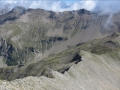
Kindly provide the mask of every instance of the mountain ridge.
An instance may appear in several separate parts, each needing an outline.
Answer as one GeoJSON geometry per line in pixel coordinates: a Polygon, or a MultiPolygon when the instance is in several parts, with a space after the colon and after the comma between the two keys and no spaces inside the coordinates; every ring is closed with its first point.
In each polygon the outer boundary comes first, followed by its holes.
{"type": "Polygon", "coordinates": [[[0,21],[5,23],[0,24],[0,39],[1,37],[0,44],[1,42],[0,49],[0,59],[2,63],[0,68],[1,72],[1,79],[14,80],[12,79],[23,78],[31,75],[36,76],[40,76],[42,75],[49,76],[49,69],[52,70],[57,70],[55,71],[63,72],[67,70],[71,67],[71,64],[77,64],[81,55],[77,52],[77,49],[86,50],[95,54],[103,54],[108,53],[111,51],[116,54],[115,50],[119,50],[119,32],[120,18],[119,14],[114,14],[112,18],[109,20],[112,22],[107,23],[109,19],[109,15],[100,15],[96,13],[92,13],[84,9],[82,9],[75,11],[56,12],[43,10],[44,9],[31,9],[25,10],[24,8],[20,7],[16,7],[11,11],[4,15],[0,15],[0,21]],[[71,62],[72,59],[77,57],[77,62],[71,62]],[[13,20],[9,19],[11,18],[15,18],[13,20]],[[39,69],[39,72],[35,71],[39,69]],[[61,61],[64,60],[66,61],[61,61]],[[59,65],[61,64],[62,66],[59,65]]]}
{"type": "MultiPolygon", "coordinates": [[[[25,8],[21,7],[16,7],[11,11],[4,15],[1,15],[0,18],[1,22],[5,22],[1,25],[0,24],[1,32],[1,38],[5,38],[5,42],[6,41],[13,45],[13,47],[19,50],[23,49],[24,48],[29,48],[34,49],[31,51],[35,52],[35,51],[43,53],[47,50],[47,51],[51,50],[50,52],[51,54],[55,52],[60,52],[66,49],[67,49],[68,46],[74,46],[80,43],[86,42],[97,38],[102,38],[115,32],[119,32],[117,31],[116,30],[117,27],[119,31],[119,18],[115,19],[115,23],[108,25],[111,28],[105,28],[104,25],[107,21],[108,18],[109,20],[109,16],[107,15],[100,16],[94,13],[92,13],[84,9],[82,9],[74,11],[57,12],[42,10],[44,9],[31,9],[25,10],[25,8]],[[9,21],[10,18],[14,18],[13,21],[9,21]],[[32,43],[34,42],[35,44],[33,45],[32,43]],[[56,44],[58,43],[61,44],[61,45],[56,44]],[[31,40],[29,39],[30,37],[31,39],[31,40]],[[21,12],[22,10],[22,14],[21,12]]],[[[114,19],[117,16],[113,16],[113,21],[114,19]]],[[[118,14],[117,17],[119,16],[118,14]]]]}
{"type": "Polygon", "coordinates": [[[0,80],[0,90],[8,89],[13,90],[32,90],[30,89],[37,90],[57,90],[55,89],[64,90],[86,90],[90,89],[95,90],[107,90],[114,89],[119,90],[120,86],[120,43],[120,13],[115,13],[112,17],[108,14],[93,13],[84,9],[73,11],[58,12],[48,11],[41,9],[30,9],[26,10],[25,8],[21,7],[17,7],[5,14],[0,16],[0,80]]]}

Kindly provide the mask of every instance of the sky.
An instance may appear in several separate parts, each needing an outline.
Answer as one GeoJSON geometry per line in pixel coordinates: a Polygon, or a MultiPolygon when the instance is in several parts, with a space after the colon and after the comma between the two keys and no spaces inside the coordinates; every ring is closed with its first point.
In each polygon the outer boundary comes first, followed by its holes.
{"type": "Polygon", "coordinates": [[[83,8],[90,11],[102,11],[104,13],[113,13],[119,11],[120,11],[120,0],[0,0],[0,8],[2,8],[5,6],[3,5],[9,4],[11,7],[12,8],[16,6],[22,6],[26,8],[39,8],[47,10],[50,10],[58,12],[69,11],[83,9],[83,8]]]}

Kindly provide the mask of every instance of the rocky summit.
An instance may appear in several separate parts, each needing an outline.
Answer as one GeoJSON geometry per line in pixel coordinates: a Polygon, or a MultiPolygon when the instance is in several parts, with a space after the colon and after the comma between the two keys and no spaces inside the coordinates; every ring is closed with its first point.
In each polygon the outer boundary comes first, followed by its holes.
{"type": "Polygon", "coordinates": [[[26,9],[23,7],[17,6],[7,13],[0,16],[0,90],[60,90],[89,90],[87,89],[96,90],[119,90],[120,86],[120,13],[118,12],[113,14],[111,19],[110,14],[102,14],[99,12],[91,12],[84,9],[69,11],[59,12],[49,11],[42,9],[26,9]]]}

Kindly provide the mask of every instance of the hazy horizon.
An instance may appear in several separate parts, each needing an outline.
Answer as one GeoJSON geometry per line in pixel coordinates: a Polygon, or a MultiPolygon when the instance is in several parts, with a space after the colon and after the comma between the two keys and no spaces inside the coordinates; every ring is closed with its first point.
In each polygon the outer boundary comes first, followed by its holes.
{"type": "Polygon", "coordinates": [[[69,11],[83,9],[83,8],[90,11],[102,11],[104,13],[113,13],[119,11],[120,11],[119,5],[120,1],[116,0],[103,0],[105,1],[101,0],[20,0],[22,1],[16,0],[2,0],[0,1],[1,7],[0,7],[1,9],[5,7],[5,5],[8,5],[8,3],[11,9],[17,6],[22,6],[26,8],[32,8],[34,9],[39,8],[47,10],[51,10],[57,12],[69,11]]]}

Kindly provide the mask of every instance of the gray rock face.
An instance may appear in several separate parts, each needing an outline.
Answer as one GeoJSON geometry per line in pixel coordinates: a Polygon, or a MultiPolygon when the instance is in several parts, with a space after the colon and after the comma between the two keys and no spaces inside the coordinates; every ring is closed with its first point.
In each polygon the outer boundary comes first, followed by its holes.
{"type": "Polygon", "coordinates": [[[18,6],[14,8],[13,8],[12,12],[16,12],[20,14],[21,15],[25,13],[26,11],[26,9],[24,7],[18,6]]]}
{"type": "Polygon", "coordinates": [[[7,21],[9,21],[14,20],[18,18],[25,13],[26,9],[25,11],[25,8],[21,7],[18,6],[18,7],[13,8],[13,10],[7,13],[0,16],[0,24],[2,24],[6,22],[7,21]]]}
{"type": "Polygon", "coordinates": [[[51,73],[52,70],[59,71],[57,72],[64,73],[69,70],[69,69],[72,65],[76,64],[81,61],[82,61],[81,56],[80,57],[79,52],[69,51],[69,53],[65,52],[63,52],[67,54],[63,55],[65,54],[62,55],[62,53],[59,54],[54,56],[50,56],[47,58],[35,63],[33,63],[27,66],[21,65],[17,66],[19,67],[5,68],[0,68],[0,72],[1,74],[0,79],[11,80],[13,80],[23,78],[29,76],[35,76],[39,77],[40,76],[44,76],[52,78],[54,78],[51,73]]]}
{"type": "Polygon", "coordinates": [[[6,57],[7,56],[7,52],[8,50],[6,41],[1,38],[0,39],[0,56],[2,56],[6,57]]]}
{"type": "Polygon", "coordinates": [[[83,61],[79,63],[78,64],[71,67],[68,71],[63,74],[60,73],[56,71],[53,71],[51,72],[54,77],[55,78],[48,78],[43,76],[39,77],[32,77],[32,76],[24,78],[25,79],[19,79],[12,81],[4,81],[0,80],[0,90],[36,90],[119,90],[120,86],[120,62],[117,61],[117,59],[115,60],[108,55],[96,55],[88,52],[84,52],[84,50],[82,53],[83,57],[83,61]]]}
{"type": "MultiPolygon", "coordinates": [[[[84,9],[81,9],[76,11],[72,11],[58,12],[58,13],[41,9],[33,9],[25,10],[24,8],[20,7],[15,7],[13,10],[5,14],[0,16],[0,38],[4,38],[5,38],[5,42],[3,39],[0,40],[0,54],[6,58],[9,66],[13,66],[11,67],[0,68],[0,78],[10,80],[21,78],[23,78],[27,76],[39,76],[44,75],[50,77],[52,77],[51,72],[51,70],[55,70],[59,72],[63,73],[66,71],[68,71],[71,66],[71,64],[76,63],[76,64],[80,61],[81,61],[79,53],[69,53],[64,52],[59,54],[57,53],[64,51],[68,49],[71,50],[71,47],[75,47],[77,45],[81,45],[81,43],[87,42],[94,39],[98,38],[102,38],[107,36],[110,35],[115,32],[119,32],[120,20],[120,13],[113,15],[113,18],[110,20],[113,22],[106,25],[106,23],[109,19],[109,15],[102,15],[100,16],[99,14],[90,12],[84,9]],[[54,56],[54,55],[58,54],[58,56],[54,56]],[[48,57],[47,59],[45,58],[48,57]],[[14,65],[19,65],[17,66],[14,65]]],[[[105,43],[106,46],[113,47],[117,45],[118,46],[117,44],[115,45],[114,41],[105,43]]],[[[111,51],[111,49],[108,49],[101,47],[102,49],[100,53],[105,53],[109,52],[107,50],[111,51]]],[[[96,47],[96,50],[92,49],[94,53],[98,52],[99,48],[99,43],[96,47]]],[[[92,46],[94,44],[92,43],[89,45],[83,46],[84,48],[92,46]]],[[[88,51],[92,50],[89,48],[88,51]]]]}

